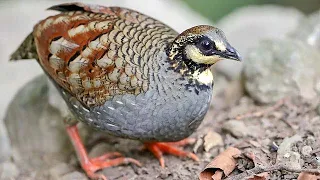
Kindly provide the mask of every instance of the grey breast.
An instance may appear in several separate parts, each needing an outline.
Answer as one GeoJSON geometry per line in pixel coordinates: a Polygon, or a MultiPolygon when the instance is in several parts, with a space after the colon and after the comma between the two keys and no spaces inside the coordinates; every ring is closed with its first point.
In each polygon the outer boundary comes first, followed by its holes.
{"type": "Polygon", "coordinates": [[[71,111],[75,116],[79,120],[95,128],[116,136],[145,141],[176,141],[188,137],[199,125],[203,119],[209,107],[209,103],[211,99],[212,88],[201,91],[198,94],[191,89],[187,89],[185,85],[188,84],[188,80],[182,80],[180,74],[173,71],[168,70],[167,55],[163,52],[158,54],[156,58],[160,68],[155,71],[151,72],[150,79],[150,88],[146,93],[142,93],[136,96],[132,94],[118,95],[107,101],[101,106],[86,108],[75,98],[70,96],[66,91],[62,93],[71,111]]]}

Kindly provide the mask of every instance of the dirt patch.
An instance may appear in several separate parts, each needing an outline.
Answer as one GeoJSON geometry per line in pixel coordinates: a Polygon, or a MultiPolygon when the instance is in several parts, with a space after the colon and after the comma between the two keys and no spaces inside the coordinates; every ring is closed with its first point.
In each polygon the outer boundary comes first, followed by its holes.
{"type": "MultiPolygon", "coordinates": [[[[319,142],[320,136],[320,118],[318,110],[319,100],[306,100],[298,97],[284,100],[281,104],[265,106],[255,105],[249,97],[243,97],[236,105],[222,109],[211,108],[201,126],[192,136],[197,139],[195,144],[186,148],[186,150],[193,151],[199,156],[201,162],[195,162],[189,159],[183,159],[167,155],[165,156],[166,168],[161,168],[156,158],[149,152],[141,150],[142,144],[137,141],[117,138],[106,135],[100,132],[90,131],[86,147],[91,157],[100,155],[106,152],[118,151],[129,157],[139,160],[144,165],[141,168],[134,165],[129,165],[107,168],[102,171],[110,180],[118,180],[133,179],[137,180],[160,179],[172,180],[179,179],[197,179],[200,172],[211,160],[222,152],[228,147],[232,146],[242,151],[244,155],[251,156],[238,159],[236,168],[227,178],[231,178],[255,167],[256,161],[267,166],[273,166],[276,162],[292,166],[297,166],[302,169],[316,169],[320,167],[320,146],[319,142]],[[280,150],[284,157],[279,159],[280,150]],[[253,162],[252,157],[256,157],[253,162]]],[[[16,163],[20,170],[20,176],[16,179],[87,179],[80,167],[74,152],[70,152],[66,151],[67,157],[60,160],[55,156],[54,161],[50,158],[43,156],[42,160],[50,163],[42,168],[34,168],[28,167],[28,162],[20,163],[16,163]]],[[[267,172],[268,179],[297,179],[300,173],[286,170],[282,168],[279,169],[275,168],[267,172]]],[[[35,153],[30,159],[41,155],[35,153]]]]}
{"type": "MultiPolygon", "coordinates": [[[[108,137],[101,134],[98,137],[100,144],[100,152],[116,150],[122,152],[128,156],[140,160],[145,166],[141,168],[132,165],[110,168],[103,170],[103,173],[107,175],[110,179],[175,179],[197,179],[200,172],[204,167],[209,162],[226,148],[230,146],[235,147],[248,154],[253,153],[262,163],[272,166],[277,160],[277,152],[284,139],[294,136],[299,136],[302,140],[294,141],[289,148],[284,150],[298,153],[301,157],[297,160],[302,168],[313,169],[319,167],[320,145],[318,140],[320,137],[320,118],[316,111],[319,100],[313,101],[309,101],[298,98],[288,99],[280,106],[275,109],[273,105],[267,106],[256,106],[249,98],[243,97],[237,105],[223,110],[219,110],[211,109],[200,128],[193,136],[201,142],[195,146],[191,146],[187,149],[191,151],[194,149],[201,160],[200,164],[188,159],[182,159],[171,156],[165,156],[166,164],[166,168],[162,169],[157,161],[151,153],[139,150],[140,144],[139,142],[108,137]],[[218,144],[205,152],[204,144],[206,135],[212,131],[216,132],[222,136],[223,146],[218,144]],[[226,129],[226,124],[230,121],[238,121],[244,124],[246,128],[242,129],[243,133],[239,135],[232,134],[232,128],[226,129]],[[234,117],[251,111],[256,113],[268,109],[272,109],[257,117],[251,117],[234,120],[234,117]]],[[[269,173],[269,179],[288,179],[297,178],[299,173],[276,169],[269,173]]],[[[236,170],[229,176],[229,178],[255,166],[249,161],[243,159],[239,161],[236,170]]],[[[92,147],[97,152],[97,145],[92,147]]],[[[286,161],[284,158],[279,161],[286,161]]],[[[212,141],[217,141],[215,137],[212,141]]],[[[95,155],[99,155],[99,153],[94,153],[95,155]]],[[[289,158],[288,162],[291,163],[289,158]]]]}

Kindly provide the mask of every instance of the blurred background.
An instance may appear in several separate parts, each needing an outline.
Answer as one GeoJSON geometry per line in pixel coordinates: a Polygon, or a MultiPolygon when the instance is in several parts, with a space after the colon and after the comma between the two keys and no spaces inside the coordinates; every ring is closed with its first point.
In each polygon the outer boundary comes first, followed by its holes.
{"type": "MultiPolygon", "coordinates": [[[[133,1],[127,0],[83,0],[79,2],[94,3],[109,6],[121,6],[135,9],[162,21],[180,32],[191,26],[201,24],[214,24],[221,28],[226,34],[228,38],[234,46],[238,48],[242,55],[246,56],[246,52],[248,48],[252,47],[261,39],[272,37],[276,37],[280,38],[295,27],[300,19],[304,16],[319,10],[320,6],[320,0],[314,0],[303,1],[297,0],[246,0],[238,1],[228,0],[224,1],[214,0],[174,0],[170,1],[160,0],[137,0],[133,1]]],[[[69,0],[44,0],[40,1],[10,0],[0,0],[0,21],[1,25],[0,34],[0,58],[1,80],[0,89],[5,96],[1,96],[0,111],[0,117],[2,120],[7,105],[10,100],[18,88],[38,74],[42,73],[39,66],[33,61],[25,61],[17,63],[9,63],[8,59],[10,55],[24,38],[27,34],[31,32],[33,25],[43,18],[54,13],[44,10],[52,5],[67,2],[74,2],[69,0]]],[[[227,74],[233,76],[240,71],[236,69],[227,74]]]]}
{"type": "MultiPolygon", "coordinates": [[[[219,62],[214,70],[216,75],[215,82],[215,94],[220,94],[231,85],[233,90],[237,90],[238,94],[233,91],[229,95],[225,95],[228,101],[233,102],[243,95],[244,91],[259,103],[268,103],[275,102],[286,94],[297,94],[310,98],[318,96],[317,92],[320,88],[319,52],[320,48],[320,0],[243,0],[239,1],[229,0],[126,0],[77,0],[86,3],[92,3],[107,6],[119,6],[134,9],[157,19],[167,24],[179,32],[195,25],[204,24],[215,25],[224,31],[231,44],[238,49],[244,59],[244,63],[224,62],[219,62]]],[[[8,62],[10,54],[15,50],[27,35],[31,32],[34,25],[40,20],[57,12],[44,10],[52,5],[74,1],[64,0],[44,0],[40,1],[24,0],[0,0],[0,96],[0,163],[8,158],[12,153],[7,131],[4,127],[3,118],[7,122],[16,121],[5,116],[9,104],[20,88],[37,76],[43,73],[36,61],[8,62]]],[[[216,101],[216,106],[223,106],[216,101]]]]}

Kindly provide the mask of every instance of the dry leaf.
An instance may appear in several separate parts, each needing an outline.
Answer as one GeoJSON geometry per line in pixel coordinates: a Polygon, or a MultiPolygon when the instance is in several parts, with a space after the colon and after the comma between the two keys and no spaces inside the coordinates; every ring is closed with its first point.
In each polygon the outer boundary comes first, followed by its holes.
{"type": "Polygon", "coordinates": [[[241,151],[239,149],[232,147],[228,147],[225,151],[221,153],[212,160],[204,169],[200,174],[199,180],[220,180],[224,176],[228,176],[235,168],[237,163],[235,158],[233,157],[237,157],[241,155],[241,151]]]}
{"type": "Polygon", "coordinates": [[[248,180],[266,180],[268,178],[269,174],[268,172],[264,172],[256,175],[252,175],[254,176],[248,178],[248,180]]]}
{"type": "Polygon", "coordinates": [[[206,136],[204,138],[204,148],[207,153],[212,147],[218,146],[222,146],[223,144],[223,140],[221,136],[217,133],[213,131],[209,131],[211,132],[208,132],[206,136]]]}
{"type": "Polygon", "coordinates": [[[298,180],[316,180],[320,179],[320,176],[319,176],[305,172],[301,172],[299,175],[298,180]]]}

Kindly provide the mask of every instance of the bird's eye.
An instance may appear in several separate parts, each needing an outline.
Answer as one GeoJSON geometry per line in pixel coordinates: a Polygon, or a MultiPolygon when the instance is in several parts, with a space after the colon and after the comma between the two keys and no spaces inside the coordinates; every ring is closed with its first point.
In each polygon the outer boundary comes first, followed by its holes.
{"type": "Polygon", "coordinates": [[[206,55],[206,54],[210,53],[213,48],[213,42],[209,39],[203,39],[199,41],[197,45],[197,46],[202,53],[206,55]]]}
{"type": "Polygon", "coordinates": [[[201,46],[203,50],[210,50],[212,47],[212,43],[210,41],[206,40],[205,40],[201,42],[201,46]]]}

